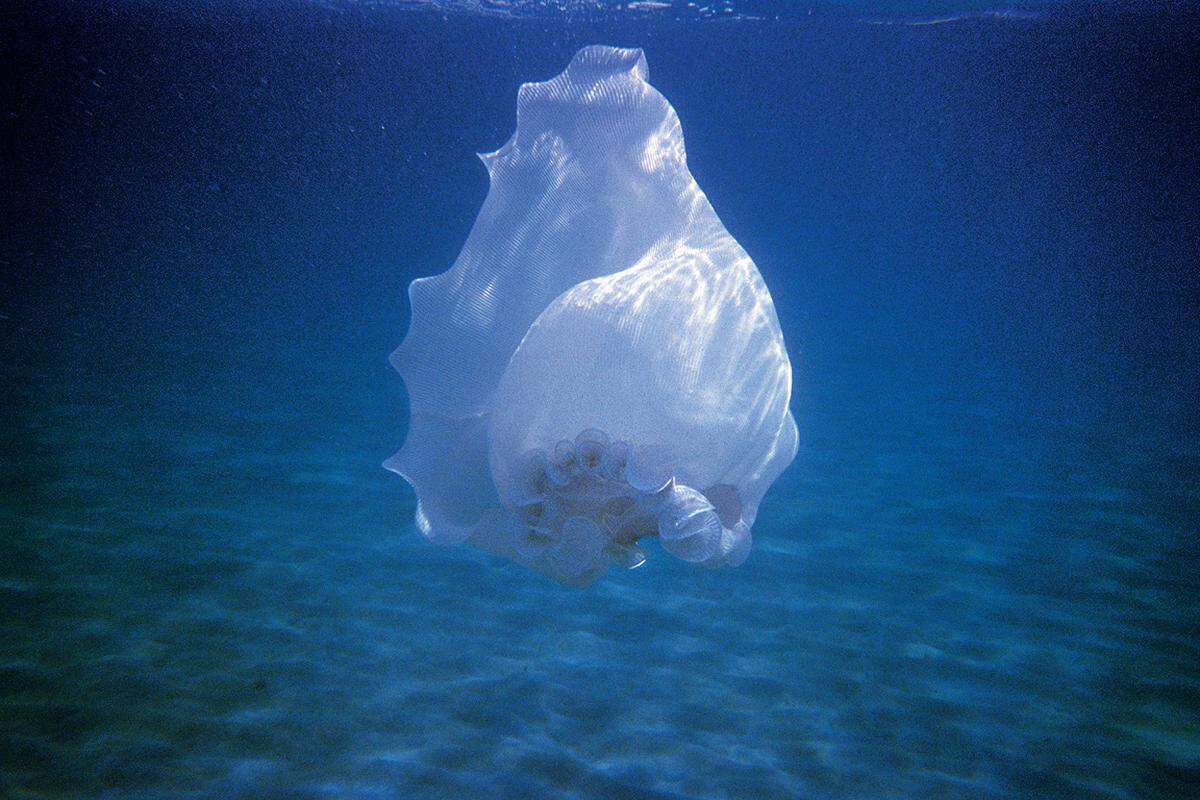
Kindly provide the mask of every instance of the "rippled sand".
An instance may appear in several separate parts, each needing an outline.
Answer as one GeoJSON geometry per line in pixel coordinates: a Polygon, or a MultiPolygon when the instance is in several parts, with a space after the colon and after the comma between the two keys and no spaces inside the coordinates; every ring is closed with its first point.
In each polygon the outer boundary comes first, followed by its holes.
{"type": "Polygon", "coordinates": [[[82,383],[18,402],[4,456],[3,536],[0,540],[0,793],[7,797],[509,798],[1183,797],[1200,785],[1200,664],[1195,475],[1185,444],[1134,426],[1129,435],[1004,417],[946,400],[891,406],[853,394],[797,415],[808,432],[800,457],[763,506],[751,559],[740,570],[698,571],[656,552],[640,570],[616,572],[588,591],[571,590],[466,549],[444,550],[425,544],[410,526],[412,496],[377,464],[395,443],[381,431],[392,420],[300,388],[283,411],[268,397],[198,403],[166,386],[118,402],[103,384],[82,383]]]}

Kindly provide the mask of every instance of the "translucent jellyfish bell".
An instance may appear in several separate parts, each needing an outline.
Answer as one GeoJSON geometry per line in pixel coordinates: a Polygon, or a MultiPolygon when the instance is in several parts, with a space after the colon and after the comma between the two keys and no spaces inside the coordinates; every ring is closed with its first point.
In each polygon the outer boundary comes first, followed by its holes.
{"type": "Polygon", "coordinates": [[[412,416],[408,441],[386,465],[408,479],[418,494],[420,531],[433,541],[469,543],[571,584],[588,584],[613,564],[632,567],[644,562],[643,540],[658,540],[665,552],[702,566],[740,565],[750,548],[750,530],[763,494],[796,454],[796,429],[788,407],[792,372],[770,295],[751,259],[727,232],[688,170],[679,120],[668,102],[651,86],[641,50],[594,46],[581,49],[562,74],[546,82],[523,84],[517,96],[517,131],[501,149],[482,157],[491,179],[489,192],[460,256],[448,272],[411,284],[412,328],[392,359],[409,389],[412,416]]]}

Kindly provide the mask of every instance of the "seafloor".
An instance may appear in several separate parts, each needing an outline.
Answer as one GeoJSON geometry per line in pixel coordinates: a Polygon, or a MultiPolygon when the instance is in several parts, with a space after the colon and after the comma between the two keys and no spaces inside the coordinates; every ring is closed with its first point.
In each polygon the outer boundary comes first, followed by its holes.
{"type": "Polygon", "coordinates": [[[114,390],[124,376],[41,374],[39,403],[18,404],[3,462],[6,534],[0,541],[0,603],[8,629],[0,650],[4,691],[0,713],[0,792],[9,797],[460,798],[1184,797],[1200,783],[1197,553],[1194,531],[1184,529],[1197,501],[1186,453],[1142,424],[1136,437],[1002,415],[953,396],[886,400],[850,386],[800,418],[808,434],[799,457],[763,506],[751,560],[737,571],[698,571],[655,551],[647,565],[578,592],[465,549],[444,550],[424,543],[410,526],[411,494],[378,464],[387,451],[377,397],[312,365],[260,364],[241,356],[238,371],[201,392],[188,382],[140,378],[138,400],[114,390]],[[286,408],[253,386],[260,381],[289,387],[286,408]]]}

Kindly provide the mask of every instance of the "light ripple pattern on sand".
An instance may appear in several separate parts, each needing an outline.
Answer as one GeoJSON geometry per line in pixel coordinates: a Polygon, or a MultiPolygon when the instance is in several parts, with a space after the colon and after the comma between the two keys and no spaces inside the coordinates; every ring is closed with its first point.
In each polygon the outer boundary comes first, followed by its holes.
{"type": "MultiPolygon", "coordinates": [[[[23,469],[24,502],[6,502],[0,578],[5,634],[0,643],[0,773],[7,796],[307,798],[443,797],[640,798],[829,797],[1166,797],[1195,778],[1198,681],[1196,544],[1171,508],[1196,508],[1196,496],[1179,494],[1186,463],[1160,460],[1155,471],[1115,469],[1149,451],[1141,439],[1091,453],[1070,425],[981,418],[971,407],[948,413],[881,409],[871,398],[850,396],[832,413],[812,419],[813,435],[794,474],[777,487],[760,549],[738,573],[697,571],[663,558],[583,592],[570,591],[476,553],[436,549],[401,529],[393,486],[368,457],[347,462],[345,452],[369,453],[368,431],[280,438],[269,449],[248,451],[243,421],[214,426],[212,410],[181,407],[134,419],[105,409],[97,387],[93,414],[72,415],[47,403],[32,421],[20,461],[8,452],[2,465],[10,486],[23,469]],[[154,479],[124,468],[135,460],[162,465],[154,479]],[[288,479],[299,468],[326,481],[288,479]],[[202,438],[207,458],[192,456],[202,438]]],[[[311,397],[254,424],[302,431],[328,399],[311,397]]]]}

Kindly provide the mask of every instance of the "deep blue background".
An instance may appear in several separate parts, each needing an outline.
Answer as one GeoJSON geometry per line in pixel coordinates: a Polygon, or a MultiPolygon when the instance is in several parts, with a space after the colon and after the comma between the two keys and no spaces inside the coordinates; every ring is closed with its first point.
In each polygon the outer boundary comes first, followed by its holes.
{"type": "Polygon", "coordinates": [[[342,5],[83,3],[5,7],[0,34],[4,72],[0,340],[4,394],[1,789],[17,796],[69,793],[321,796],[476,796],[499,784],[506,796],[1097,796],[1180,796],[1200,783],[1197,432],[1200,17],[1184,8],[1063,6],[921,26],[944,8],[834,9],[764,21],[675,20],[643,13],[514,19],[342,5]],[[662,560],[578,595],[470,553],[429,549],[411,528],[412,492],[377,466],[403,441],[404,387],[384,361],[406,328],[406,284],[452,263],[487,189],[475,152],[493,150],[512,133],[516,86],[553,76],[588,42],[644,47],[652,80],[680,113],[693,174],[770,286],[793,358],[802,454],[762,509],[755,555],[742,570],[696,574],[662,560]],[[283,617],[293,638],[280,645],[262,632],[283,617]],[[355,760],[380,750],[408,754],[385,764],[355,760]],[[532,696],[545,715],[523,715],[532,696]]]}

